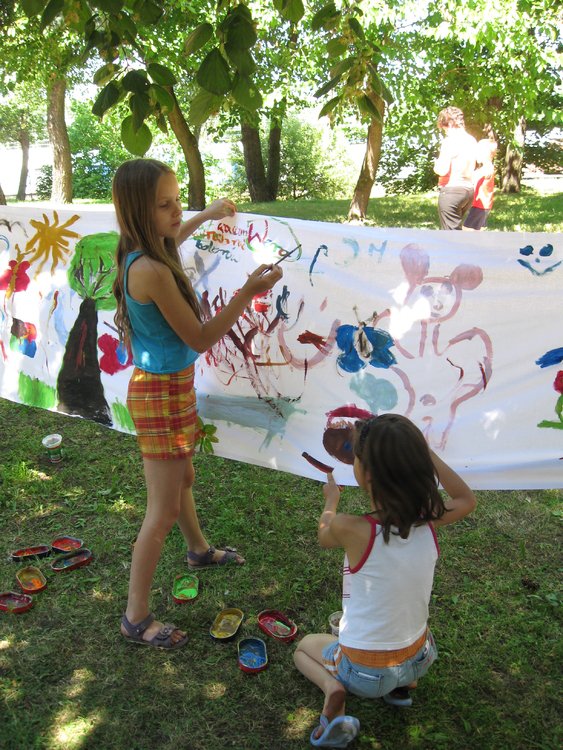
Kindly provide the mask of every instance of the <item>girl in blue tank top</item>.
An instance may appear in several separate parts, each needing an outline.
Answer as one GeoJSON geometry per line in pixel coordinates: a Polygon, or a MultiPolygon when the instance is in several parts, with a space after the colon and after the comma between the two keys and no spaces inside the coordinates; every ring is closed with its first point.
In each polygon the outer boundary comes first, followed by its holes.
{"type": "Polygon", "coordinates": [[[186,540],[188,566],[193,569],[217,565],[245,563],[233,548],[217,549],[209,545],[200,527],[192,491],[195,476],[192,459],[197,437],[197,416],[194,386],[194,363],[199,354],[210,348],[231,329],[255,296],[268,291],[283,275],[279,265],[258,267],[248,278],[236,296],[212,319],[204,321],[195,292],[182,267],[177,247],[204,222],[234,215],[236,207],[230,200],[220,199],[184,223],[177,179],[170,167],[151,159],[135,159],[123,163],[116,172],[113,183],[113,200],[120,231],[114,292],[117,303],[115,321],[122,340],[129,341],[135,366],[128,388],[127,405],[135,426],[142,457],[147,488],[147,510],[133,550],[127,606],[121,622],[121,633],[128,641],[165,649],[178,648],[188,642],[186,633],[174,625],[159,623],[149,609],[149,597],[153,578],[165,538],[176,522],[186,540]]]}

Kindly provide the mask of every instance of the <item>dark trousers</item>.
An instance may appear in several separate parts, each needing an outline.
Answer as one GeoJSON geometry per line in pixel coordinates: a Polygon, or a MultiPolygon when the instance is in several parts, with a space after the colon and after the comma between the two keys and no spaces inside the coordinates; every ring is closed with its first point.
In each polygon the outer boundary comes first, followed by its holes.
{"type": "Polygon", "coordinates": [[[440,222],[440,226],[442,230],[461,230],[464,215],[471,206],[473,199],[474,191],[472,187],[449,187],[447,186],[440,189],[438,204],[438,210],[440,222]]]}

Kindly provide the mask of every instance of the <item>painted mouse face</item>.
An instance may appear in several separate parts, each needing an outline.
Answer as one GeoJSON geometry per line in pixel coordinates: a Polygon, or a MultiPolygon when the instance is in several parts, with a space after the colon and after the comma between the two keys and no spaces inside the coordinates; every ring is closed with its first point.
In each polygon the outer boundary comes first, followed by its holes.
{"type": "Polygon", "coordinates": [[[519,264],[528,269],[534,276],[541,276],[551,272],[563,262],[554,260],[553,255],[554,247],[550,244],[546,244],[536,253],[534,247],[530,245],[520,248],[519,252],[522,257],[517,259],[519,264]]]}
{"type": "Polygon", "coordinates": [[[422,284],[409,298],[409,304],[413,304],[418,300],[423,300],[425,304],[424,306],[426,311],[424,317],[429,320],[436,320],[448,317],[459,303],[459,296],[457,290],[449,279],[426,279],[422,284]]]}

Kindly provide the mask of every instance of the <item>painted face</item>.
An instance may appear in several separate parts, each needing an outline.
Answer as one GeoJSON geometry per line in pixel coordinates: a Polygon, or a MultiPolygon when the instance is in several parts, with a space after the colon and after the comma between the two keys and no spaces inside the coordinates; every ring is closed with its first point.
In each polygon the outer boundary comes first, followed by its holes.
{"type": "Polygon", "coordinates": [[[520,248],[519,252],[522,257],[518,259],[518,263],[529,270],[535,276],[541,276],[551,272],[556,268],[561,265],[562,261],[558,261],[552,257],[554,249],[552,244],[546,244],[536,254],[534,247],[530,245],[520,248]]]}
{"type": "Polygon", "coordinates": [[[179,193],[179,187],[175,175],[171,173],[164,173],[159,179],[156,192],[156,202],[154,218],[158,235],[162,238],[173,238],[177,237],[182,221],[182,208],[179,193]]]}
{"type": "Polygon", "coordinates": [[[423,283],[417,291],[409,300],[410,305],[415,300],[423,301],[423,308],[425,311],[425,318],[429,320],[442,319],[450,315],[453,310],[457,300],[457,293],[453,284],[447,280],[429,280],[423,283]]]}

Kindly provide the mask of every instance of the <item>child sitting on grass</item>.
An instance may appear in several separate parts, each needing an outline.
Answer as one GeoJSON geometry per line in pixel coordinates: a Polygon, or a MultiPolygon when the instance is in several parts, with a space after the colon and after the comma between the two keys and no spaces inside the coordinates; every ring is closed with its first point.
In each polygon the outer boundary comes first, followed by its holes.
{"type": "Polygon", "coordinates": [[[311,744],[322,747],[345,747],[359,732],[359,720],[345,714],[346,691],[361,697],[382,698],[389,704],[406,707],[413,703],[408,691],[428,670],[438,656],[434,640],[427,625],[429,605],[438,550],[435,527],[452,523],[466,516],[475,508],[476,500],[472,491],[458,475],[430,450],[421,431],[406,416],[385,414],[356,424],[354,474],[359,486],[368,494],[370,510],[361,516],[337,512],[341,492],[331,473],[324,488],[325,506],[319,520],[318,539],[322,548],[341,547],[345,550],[342,604],[343,613],[338,637],[327,634],[306,634],[297,647],[293,658],[298,670],[323,690],[325,697],[319,725],[311,734],[311,744]],[[438,490],[440,482],[449,497],[445,502],[438,490]]]}

